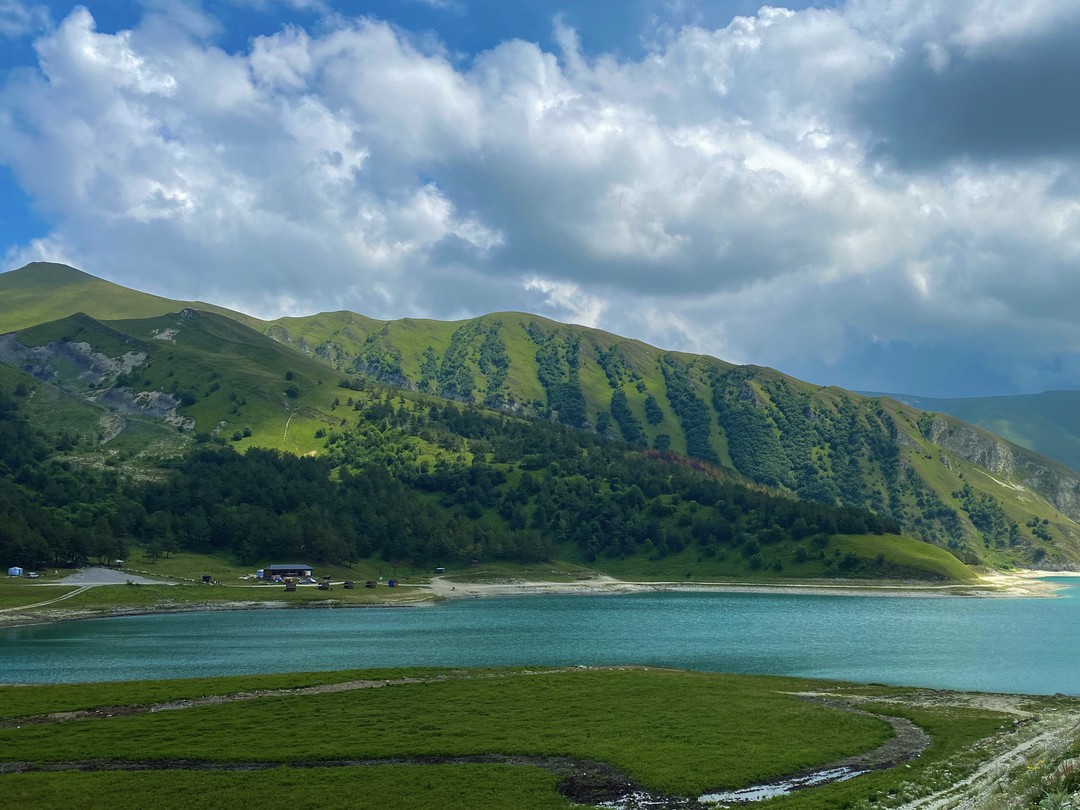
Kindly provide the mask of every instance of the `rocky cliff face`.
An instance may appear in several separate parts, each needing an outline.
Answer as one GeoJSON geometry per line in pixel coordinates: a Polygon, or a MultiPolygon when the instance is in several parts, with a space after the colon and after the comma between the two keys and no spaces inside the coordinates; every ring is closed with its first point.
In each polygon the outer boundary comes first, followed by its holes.
{"type": "Polygon", "coordinates": [[[941,415],[935,415],[926,431],[927,438],[944,449],[1005,479],[1016,481],[1040,495],[1071,519],[1080,521],[1080,475],[1063,465],[1058,464],[972,426],[941,415]]]}

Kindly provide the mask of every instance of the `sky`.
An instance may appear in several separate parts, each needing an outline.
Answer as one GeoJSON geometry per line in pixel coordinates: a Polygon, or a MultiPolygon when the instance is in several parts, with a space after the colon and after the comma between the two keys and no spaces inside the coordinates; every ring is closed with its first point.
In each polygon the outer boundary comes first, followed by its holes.
{"type": "Polygon", "coordinates": [[[205,300],[267,318],[346,308],[376,318],[426,317],[455,319],[514,309],[600,328],[659,346],[776,368],[812,383],[926,396],[1000,395],[1080,388],[1080,42],[1078,0],[841,0],[766,6],[740,0],[576,0],[509,3],[504,0],[115,0],[77,4],[0,0],[0,271],[36,260],[60,261],[123,285],[170,297],[205,300]]]}

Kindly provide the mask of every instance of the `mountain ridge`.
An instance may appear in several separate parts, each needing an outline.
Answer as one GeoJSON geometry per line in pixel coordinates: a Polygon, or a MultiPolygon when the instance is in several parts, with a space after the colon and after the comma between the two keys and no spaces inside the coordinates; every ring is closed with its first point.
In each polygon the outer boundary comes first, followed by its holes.
{"type": "MultiPolygon", "coordinates": [[[[367,381],[392,385],[414,397],[436,398],[552,422],[662,452],[674,451],[735,472],[746,480],[812,501],[869,510],[894,520],[913,536],[947,548],[967,563],[1023,561],[1050,567],[1072,567],[1080,555],[1080,474],[949,416],[921,412],[895,400],[867,398],[842,389],[805,383],[768,367],[734,365],[713,357],[667,351],[599,330],[564,324],[527,313],[495,313],[453,322],[419,319],[379,321],[346,311],[264,321],[217,308],[198,326],[178,327],[193,306],[128,290],[72,269],[69,275],[48,265],[42,275],[24,267],[13,280],[0,275],[0,288],[21,293],[13,297],[0,295],[0,328],[74,306],[102,322],[85,335],[105,350],[111,329],[160,347],[145,366],[97,384],[131,388],[133,398],[164,394],[178,398],[178,416],[194,420],[193,434],[232,438],[238,447],[267,446],[299,453],[325,452],[321,439],[347,424],[339,408],[345,390],[365,388],[367,381]],[[120,311],[145,313],[165,308],[173,311],[135,318],[103,317],[120,311]]],[[[39,352],[74,339],[72,313],[13,333],[39,352]]]]}

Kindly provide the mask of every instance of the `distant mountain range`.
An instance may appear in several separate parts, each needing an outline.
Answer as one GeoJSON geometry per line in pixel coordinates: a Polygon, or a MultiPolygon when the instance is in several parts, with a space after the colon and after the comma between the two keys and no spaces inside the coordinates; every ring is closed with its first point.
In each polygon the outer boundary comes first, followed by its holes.
{"type": "MultiPolygon", "coordinates": [[[[965,562],[1073,567],[1080,559],[1080,473],[1035,451],[1047,443],[1080,444],[1064,415],[1055,421],[1049,393],[1035,410],[996,411],[984,405],[984,410],[956,410],[965,401],[863,396],[837,388],[811,385],[768,368],[734,365],[712,357],[667,351],[595,329],[568,325],[525,313],[496,313],[458,322],[411,319],[380,321],[346,311],[265,321],[209,304],[174,301],[127,289],[62,265],[37,263],[0,275],[0,357],[13,384],[27,374],[46,387],[29,407],[41,420],[58,419],[96,433],[102,448],[127,465],[199,441],[226,439],[237,447],[270,447],[300,454],[325,452],[328,434],[344,426],[349,392],[373,383],[394,387],[401,402],[451,401],[526,419],[557,423],[645,450],[685,456],[756,486],[815,502],[868,509],[901,525],[905,534],[948,549],[965,562]]],[[[1080,465],[1078,454],[1056,458],[1080,465]]]]}

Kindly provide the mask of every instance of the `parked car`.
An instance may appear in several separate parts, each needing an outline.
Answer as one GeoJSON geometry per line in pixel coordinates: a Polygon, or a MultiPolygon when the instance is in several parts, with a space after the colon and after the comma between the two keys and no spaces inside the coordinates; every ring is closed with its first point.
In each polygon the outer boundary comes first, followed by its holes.
{"type": "Polygon", "coordinates": [[[26,575],[27,577],[32,579],[39,578],[39,574],[35,572],[28,572],[26,575]]]}

